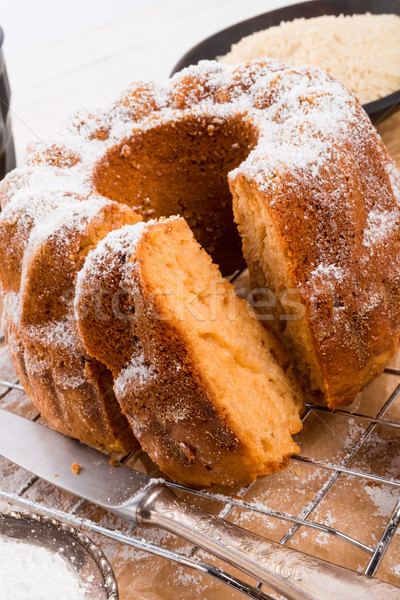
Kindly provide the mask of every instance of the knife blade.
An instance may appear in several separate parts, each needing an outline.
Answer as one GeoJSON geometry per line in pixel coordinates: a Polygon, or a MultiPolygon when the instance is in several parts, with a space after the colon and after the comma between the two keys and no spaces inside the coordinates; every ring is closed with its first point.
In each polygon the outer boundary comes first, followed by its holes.
{"type": "Polygon", "coordinates": [[[371,600],[400,600],[400,589],[387,583],[332,564],[268,540],[198,508],[180,499],[163,483],[122,465],[117,468],[110,466],[108,457],[101,453],[44,426],[0,409],[0,454],[29,471],[63,489],[88,500],[140,525],[160,527],[184,538],[190,542],[201,547],[268,586],[289,600],[371,600]],[[81,465],[81,473],[75,474],[71,468],[73,461],[81,465]]]}
{"type": "Polygon", "coordinates": [[[67,491],[110,510],[120,512],[123,506],[140,500],[157,481],[144,474],[135,471],[120,463],[115,467],[110,464],[108,456],[45,426],[31,421],[0,408],[0,454],[27,470],[55,485],[67,491]],[[72,468],[73,462],[81,466],[79,474],[75,474],[72,468]]]}

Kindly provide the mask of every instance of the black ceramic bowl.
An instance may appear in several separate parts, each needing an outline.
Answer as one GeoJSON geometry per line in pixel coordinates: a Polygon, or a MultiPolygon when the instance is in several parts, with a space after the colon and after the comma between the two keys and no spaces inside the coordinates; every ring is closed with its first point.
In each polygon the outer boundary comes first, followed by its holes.
{"type": "MultiPolygon", "coordinates": [[[[260,30],[273,26],[279,25],[281,21],[288,21],[301,17],[310,18],[325,15],[345,15],[370,13],[377,14],[391,13],[400,15],[400,0],[313,0],[292,5],[262,14],[238,23],[217,33],[202,41],[186,53],[173,69],[172,74],[187,66],[194,64],[203,59],[214,59],[218,56],[226,54],[230,49],[232,44],[237,42],[243,37],[260,30]]],[[[364,108],[373,123],[380,122],[393,114],[400,109],[400,90],[365,105],[364,108]]]]}
{"type": "Polygon", "coordinates": [[[10,88],[4,58],[2,47],[4,36],[3,31],[0,26],[0,180],[4,175],[15,167],[15,154],[11,123],[11,117],[9,109],[10,101],[10,88]]]}

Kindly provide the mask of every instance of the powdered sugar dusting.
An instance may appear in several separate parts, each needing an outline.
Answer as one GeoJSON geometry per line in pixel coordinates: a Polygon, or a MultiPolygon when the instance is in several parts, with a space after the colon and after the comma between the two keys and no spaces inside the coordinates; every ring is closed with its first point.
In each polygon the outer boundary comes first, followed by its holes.
{"type": "Polygon", "coordinates": [[[21,303],[19,294],[14,292],[9,292],[3,296],[3,307],[1,328],[5,335],[11,354],[17,354],[21,343],[18,335],[21,311],[21,303]]]}
{"type": "Polygon", "coordinates": [[[26,334],[32,342],[37,343],[41,342],[46,346],[61,351],[67,350],[71,353],[79,357],[83,351],[83,347],[77,338],[73,321],[70,319],[65,319],[52,322],[42,325],[29,326],[25,328],[26,334]]]}
{"type": "MultiPolygon", "coordinates": [[[[102,240],[97,244],[96,248],[89,252],[84,264],[77,277],[75,305],[78,305],[80,296],[84,294],[89,282],[93,282],[96,278],[98,273],[107,270],[112,271],[117,264],[121,269],[121,264],[119,260],[119,256],[129,254],[133,256],[138,243],[144,233],[156,221],[150,221],[146,223],[140,222],[133,225],[126,225],[120,229],[112,231],[102,240]]],[[[130,279],[134,268],[134,263],[127,260],[123,268],[126,279],[130,279]]]]}
{"type": "Polygon", "coordinates": [[[344,276],[343,269],[338,266],[333,264],[325,266],[321,264],[311,272],[311,277],[323,279],[328,278],[333,278],[338,281],[342,280],[344,276]]]}
{"type": "Polygon", "coordinates": [[[144,355],[141,353],[137,355],[134,355],[126,367],[121,370],[118,376],[115,380],[115,384],[114,388],[117,397],[124,397],[128,390],[136,389],[138,386],[143,387],[144,386],[155,377],[155,373],[152,367],[146,363],[144,355]]]}
{"type": "Polygon", "coordinates": [[[20,189],[45,192],[52,189],[69,190],[84,196],[93,191],[92,174],[95,167],[109,149],[131,137],[133,129],[145,130],[169,121],[179,122],[190,114],[201,117],[207,114],[219,118],[237,115],[251,121],[260,134],[257,146],[239,169],[253,178],[261,186],[268,185],[266,175],[280,165],[292,168],[310,168],[313,173],[330,158],[333,139],[343,135],[359,120],[358,105],[342,84],[320,70],[307,68],[293,69],[274,61],[266,59],[251,63],[245,68],[219,64],[213,61],[202,61],[197,65],[186,68],[169,80],[156,84],[136,84],[113,105],[82,109],[63,127],[58,135],[32,147],[28,156],[31,161],[30,175],[21,187],[21,177],[12,184],[12,176],[8,180],[10,198],[20,189]],[[62,164],[65,160],[68,168],[50,167],[49,151],[62,164]],[[43,161],[35,165],[34,156],[42,157],[43,161]],[[184,98],[184,105],[180,104],[180,93],[184,98]]]}
{"type": "Polygon", "coordinates": [[[52,553],[44,547],[34,545],[8,539],[0,539],[0,559],[2,567],[2,578],[1,597],[16,600],[24,600],[28,598],[44,600],[84,600],[86,595],[84,586],[81,586],[79,581],[66,562],[59,553],[52,553]]]}
{"type": "MultiPolygon", "coordinates": [[[[283,195],[275,194],[281,184],[282,174],[289,174],[294,180],[288,182],[285,191],[298,191],[302,186],[311,194],[310,203],[326,221],[339,222],[336,213],[348,211],[350,221],[352,196],[345,180],[338,180],[327,192],[326,185],[318,187],[319,181],[328,182],[331,176],[330,165],[339,164],[343,154],[364,157],[369,146],[379,146],[379,138],[360,106],[342,84],[318,69],[294,68],[267,59],[235,67],[204,60],[159,84],[137,84],[114,104],[79,110],[59,133],[45,142],[33,145],[28,154],[29,166],[7,177],[2,185],[6,207],[0,221],[13,217],[30,238],[30,247],[37,247],[49,236],[57,234],[61,241],[63,233],[83,227],[105,200],[96,193],[94,175],[109,151],[128,145],[133,133],[145,132],[169,122],[179,125],[189,117],[200,122],[206,117],[217,119],[236,118],[250,124],[256,134],[257,143],[246,159],[229,176],[231,182],[242,175],[261,191],[272,192],[271,206],[283,202],[283,195]],[[346,144],[350,139],[352,148],[348,152],[346,144]]],[[[396,213],[391,210],[389,190],[382,188],[380,177],[367,168],[360,175],[365,193],[367,220],[363,241],[370,254],[398,224],[396,213]]],[[[88,256],[83,269],[78,276],[78,290],[82,292],[88,281],[95,281],[100,269],[113,268],[122,255],[134,254],[138,243],[149,224],[141,223],[109,234],[88,256]]],[[[345,284],[349,272],[345,241],[338,230],[334,244],[324,231],[315,231],[312,240],[321,252],[307,264],[311,288],[319,278],[345,284]]],[[[400,207],[399,175],[385,153],[382,162],[400,207]]],[[[135,260],[126,262],[123,269],[126,278],[131,278],[135,260]]],[[[36,330],[48,341],[59,332],[36,330]]],[[[368,298],[377,302],[378,296],[368,292],[368,298]]],[[[362,269],[368,272],[367,253],[362,269]]]]}
{"type": "Polygon", "coordinates": [[[120,229],[109,233],[107,237],[99,243],[96,249],[96,253],[100,256],[105,253],[113,252],[114,253],[126,253],[128,250],[132,255],[135,251],[138,243],[144,233],[156,221],[152,220],[146,223],[144,222],[139,222],[133,225],[127,225],[120,229]]]}
{"type": "Polygon", "coordinates": [[[379,516],[386,517],[390,516],[399,498],[398,490],[396,488],[392,488],[375,486],[371,486],[367,485],[369,486],[365,486],[365,491],[375,505],[376,509],[375,510],[374,515],[379,516]]]}
{"type": "MultiPolygon", "coordinates": [[[[4,302],[2,315],[2,319],[5,319],[15,324],[19,323],[21,311],[20,294],[13,292],[9,292],[4,295],[4,302]]],[[[4,329],[3,324],[2,327],[4,329]]]]}
{"type": "Polygon", "coordinates": [[[43,243],[48,238],[55,235],[60,236],[63,238],[74,232],[81,233],[87,226],[88,222],[96,216],[110,201],[100,196],[92,196],[83,202],[76,199],[70,199],[66,204],[65,202],[48,212],[40,222],[40,226],[34,228],[31,234],[30,241],[30,246],[43,243]]]}
{"type": "MultiPolygon", "coordinates": [[[[78,333],[73,313],[73,307],[68,302],[70,293],[74,293],[73,284],[69,274],[64,281],[62,272],[57,271],[58,267],[54,266],[54,277],[50,277],[48,286],[55,286],[55,290],[48,288],[46,292],[61,294],[65,293],[65,313],[58,317],[50,311],[48,317],[43,313],[41,321],[37,323],[31,317],[30,307],[25,294],[26,286],[31,284],[32,266],[38,259],[39,265],[44,246],[49,240],[63,253],[71,251],[70,240],[79,239],[85,236],[91,222],[101,222],[102,211],[113,203],[105,198],[92,193],[84,199],[72,193],[65,198],[60,190],[48,195],[46,191],[25,199],[18,189],[14,201],[7,205],[1,215],[5,223],[15,224],[13,231],[18,238],[17,242],[24,244],[20,293],[10,292],[5,295],[4,328],[11,353],[27,372],[28,379],[33,376],[51,383],[60,395],[67,390],[74,390],[83,386],[87,393],[98,394],[93,380],[94,374],[86,371],[85,362],[86,352],[78,333]],[[20,298],[24,298],[23,305],[20,298]]],[[[91,428],[89,415],[88,429],[91,428]]],[[[45,301],[43,292],[40,297],[45,301]]]]}
{"type": "MultiPolygon", "coordinates": [[[[97,244],[96,248],[89,252],[84,264],[82,268],[78,274],[76,286],[77,291],[75,303],[77,307],[80,295],[84,294],[89,282],[95,281],[98,273],[108,270],[112,272],[116,266],[123,271],[121,286],[125,280],[128,284],[128,288],[133,285],[132,274],[136,264],[134,257],[137,246],[145,232],[149,230],[156,222],[154,219],[147,222],[139,222],[132,225],[126,225],[120,229],[112,231],[102,240],[97,244]],[[134,260],[126,260],[122,268],[121,264],[120,257],[129,255],[134,260]]],[[[164,221],[172,221],[178,217],[170,217],[164,221]]]]}
{"type": "Polygon", "coordinates": [[[399,215],[398,211],[384,211],[372,210],[369,214],[367,220],[367,225],[364,230],[363,245],[369,247],[373,246],[382,241],[390,235],[395,227],[398,227],[399,223],[399,215]]]}

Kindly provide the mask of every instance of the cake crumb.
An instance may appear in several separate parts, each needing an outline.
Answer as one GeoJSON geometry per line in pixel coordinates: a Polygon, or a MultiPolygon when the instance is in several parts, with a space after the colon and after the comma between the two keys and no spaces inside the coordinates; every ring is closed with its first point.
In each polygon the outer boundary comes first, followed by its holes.
{"type": "Polygon", "coordinates": [[[82,466],[79,464],[75,462],[74,461],[71,467],[71,468],[75,475],[79,475],[80,474],[82,470],[82,466]]]}
{"type": "Polygon", "coordinates": [[[118,467],[119,466],[119,462],[115,459],[110,459],[109,462],[110,465],[114,467],[118,467]]]}

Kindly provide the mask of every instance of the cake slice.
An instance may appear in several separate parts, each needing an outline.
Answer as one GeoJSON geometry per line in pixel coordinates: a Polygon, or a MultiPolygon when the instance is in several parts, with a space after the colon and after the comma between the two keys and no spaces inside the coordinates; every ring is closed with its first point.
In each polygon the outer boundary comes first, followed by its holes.
{"type": "Polygon", "coordinates": [[[302,394],[291,374],[290,362],[274,334],[264,329],[249,304],[236,296],[233,286],[223,278],[208,254],[199,246],[184,219],[174,217],[125,227],[111,233],[89,253],[76,282],[75,313],[82,338],[88,353],[106,365],[114,375],[116,396],[142,446],[165,473],[178,481],[195,486],[246,484],[262,474],[272,473],[286,466],[291,455],[299,450],[291,436],[301,429],[302,394]]]}

